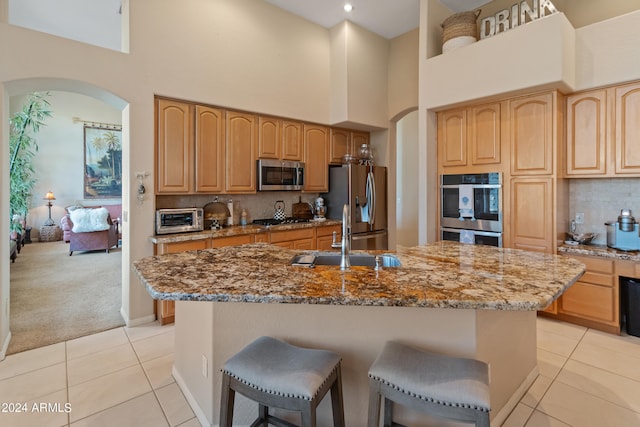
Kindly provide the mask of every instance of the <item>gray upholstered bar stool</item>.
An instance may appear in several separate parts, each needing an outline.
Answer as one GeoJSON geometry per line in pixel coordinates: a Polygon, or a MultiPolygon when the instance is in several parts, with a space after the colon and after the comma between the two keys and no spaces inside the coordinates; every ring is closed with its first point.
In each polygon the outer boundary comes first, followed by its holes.
{"type": "Polygon", "coordinates": [[[223,368],[220,415],[220,427],[232,427],[235,391],[259,403],[259,416],[250,426],[268,426],[269,424],[286,427],[292,427],[293,424],[269,414],[269,407],[301,412],[301,427],[316,427],[316,407],[330,389],[333,414],[334,427],[344,427],[344,412],[342,394],[340,356],[333,352],[325,350],[301,348],[270,337],[260,337],[229,359],[223,368]]]}
{"type": "Polygon", "coordinates": [[[452,357],[418,350],[395,342],[388,342],[369,370],[370,395],[369,400],[368,427],[379,427],[381,396],[384,401],[384,426],[399,425],[392,422],[393,402],[415,410],[435,416],[463,422],[475,422],[476,426],[490,427],[490,397],[488,381],[488,364],[477,360],[452,357]]]}

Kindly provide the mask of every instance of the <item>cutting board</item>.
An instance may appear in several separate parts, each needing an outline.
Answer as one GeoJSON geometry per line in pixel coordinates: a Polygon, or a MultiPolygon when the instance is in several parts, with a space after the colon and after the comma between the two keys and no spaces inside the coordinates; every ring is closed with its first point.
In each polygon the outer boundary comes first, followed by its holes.
{"type": "Polygon", "coordinates": [[[299,202],[292,205],[292,217],[296,218],[305,219],[313,219],[313,213],[309,204],[301,201],[301,196],[299,202]]]}

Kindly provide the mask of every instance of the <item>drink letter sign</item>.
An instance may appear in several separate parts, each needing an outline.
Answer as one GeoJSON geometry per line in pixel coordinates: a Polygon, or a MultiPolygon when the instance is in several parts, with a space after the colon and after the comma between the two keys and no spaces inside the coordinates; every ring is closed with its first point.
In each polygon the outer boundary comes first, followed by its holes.
{"type": "Polygon", "coordinates": [[[532,7],[524,0],[519,3],[514,4],[511,8],[500,11],[493,16],[483,18],[480,25],[480,38],[484,39],[497,34],[527,23],[558,11],[550,0],[532,0],[532,7]]]}

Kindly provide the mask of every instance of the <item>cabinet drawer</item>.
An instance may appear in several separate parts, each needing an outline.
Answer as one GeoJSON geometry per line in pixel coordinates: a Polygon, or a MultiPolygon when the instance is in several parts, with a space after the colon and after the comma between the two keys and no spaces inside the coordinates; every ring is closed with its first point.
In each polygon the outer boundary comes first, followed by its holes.
{"type": "Polygon", "coordinates": [[[616,275],[633,278],[640,278],[640,264],[632,261],[616,261],[616,275]]]}
{"type": "Polygon", "coordinates": [[[213,248],[218,248],[228,246],[234,246],[252,243],[253,239],[251,235],[239,235],[237,236],[233,236],[217,238],[213,238],[213,248]]]}
{"type": "Polygon", "coordinates": [[[179,242],[175,242],[169,243],[162,245],[158,245],[158,254],[167,254],[178,253],[188,251],[208,249],[209,245],[210,239],[201,239],[199,240],[194,240],[179,242]]]}
{"type": "Polygon", "coordinates": [[[271,232],[270,239],[271,243],[276,243],[295,240],[308,239],[314,237],[314,230],[310,228],[307,229],[291,230],[275,232],[271,232]]]}
{"type": "Polygon", "coordinates": [[[614,260],[592,257],[581,256],[577,256],[571,255],[570,257],[579,261],[585,264],[587,272],[594,272],[606,274],[613,274],[614,270],[614,260]]]}
{"type": "Polygon", "coordinates": [[[268,243],[269,241],[269,237],[267,233],[260,233],[255,235],[255,242],[258,243],[268,243]]]}
{"type": "Polygon", "coordinates": [[[614,300],[615,302],[615,292],[613,288],[596,285],[579,281],[570,287],[561,297],[558,312],[578,316],[582,318],[608,322],[612,322],[617,321],[614,300]]]}
{"type": "Polygon", "coordinates": [[[318,227],[317,230],[317,235],[318,237],[323,236],[332,236],[332,235],[334,231],[339,235],[341,234],[341,225],[333,225],[331,226],[326,226],[318,227]]]}

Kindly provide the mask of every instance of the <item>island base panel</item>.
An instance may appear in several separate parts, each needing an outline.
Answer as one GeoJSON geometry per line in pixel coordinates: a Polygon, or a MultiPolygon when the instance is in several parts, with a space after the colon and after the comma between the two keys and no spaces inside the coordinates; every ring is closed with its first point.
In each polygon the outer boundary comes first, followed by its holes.
{"type": "MultiPolygon", "coordinates": [[[[299,346],[330,349],[342,355],[344,401],[346,424],[357,427],[366,425],[368,398],[368,370],[386,341],[394,340],[454,356],[475,358],[490,363],[492,424],[501,425],[537,376],[536,353],[536,312],[516,311],[319,305],[307,304],[269,304],[177,301],[176,306],[176,338],[174,356],[174,376],[203,425],[218,425],[221,378],[221,368],[226,360],[256,338],[267,334],[299,346]]],[[[250,425],[257,413],[257,403],[236,395],[235,425],[250,425]]],[[[399,407],[396,412],[397,422],[415,427],[434,425],[430,417],[399,407]]],[[[318,408],[318,425],[332,425],[330,399],[324,399],[318,408]]],[[[276,410],[277,415],[298,423],[297,417],[276,410]]],[[[461,424],[442,424],[439,420],[440,425],[452,426],[461,424]]]]}

